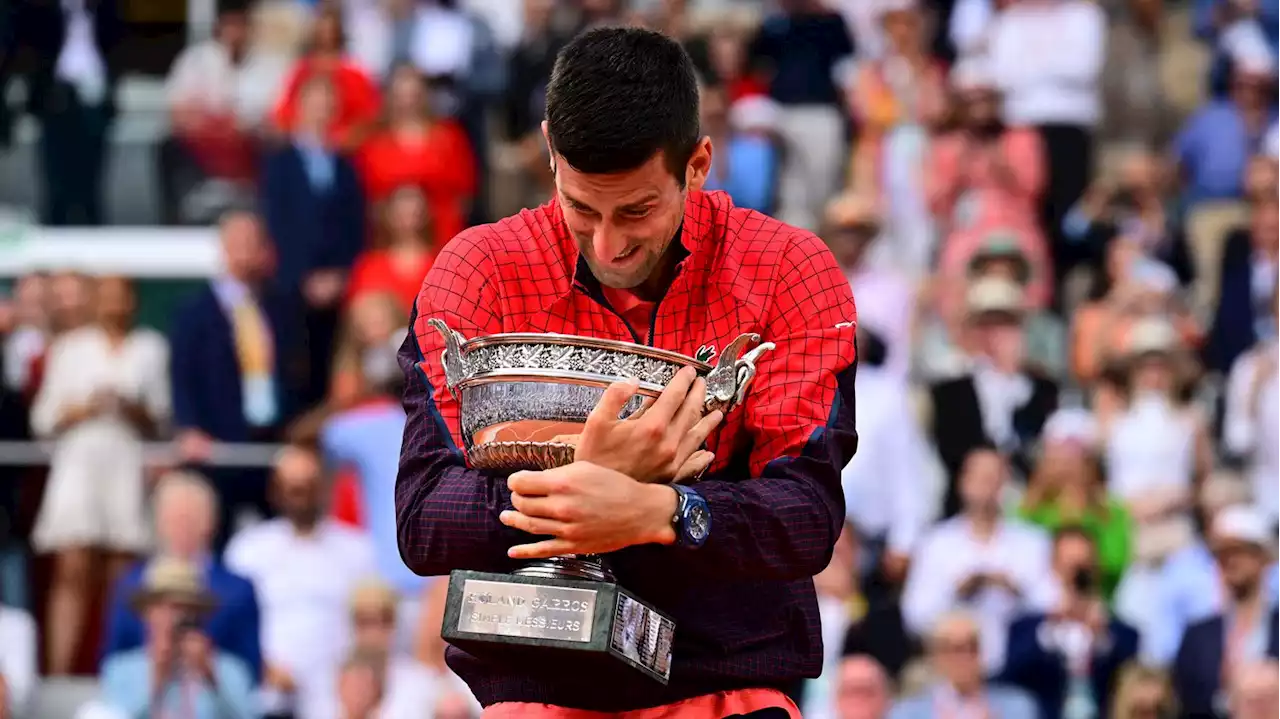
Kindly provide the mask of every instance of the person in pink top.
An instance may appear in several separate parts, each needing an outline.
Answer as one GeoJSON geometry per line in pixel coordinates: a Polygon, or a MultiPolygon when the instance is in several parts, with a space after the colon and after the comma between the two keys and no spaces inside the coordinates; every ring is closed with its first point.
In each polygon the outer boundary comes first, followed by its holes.
{"type": "MultiPolygon", "coordinates": [[[[937,217],[943,239],[939,264],[945,276],[963,275],[974,253],[997,231],[1014,238],[1037,270],[1049,263],[1045,238],[1038,224],[1038,206],[1046,178],[1044,153],[1039,136],[1032,128],[1006,126],[1000,116],[998,96],[987,68],[979,60],[967,59],[957,64],[950,77],[959,112],[958,128],[933,142],[928,192],[930,208],[937,217]]],[[[1028,287],[1028,300],[1036,307],[1041,307],[1052,297],[1052,274],[1035,273],[1028,287]]]]}

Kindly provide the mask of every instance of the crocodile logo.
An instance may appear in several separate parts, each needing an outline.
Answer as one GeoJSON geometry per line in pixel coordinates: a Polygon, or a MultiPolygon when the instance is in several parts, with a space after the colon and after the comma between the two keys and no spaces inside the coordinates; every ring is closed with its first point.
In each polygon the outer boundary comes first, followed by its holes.
{"type": "Polygon", "coordinates": [[[694,356],[697,361],[709,364],[712,362],[716,354],[716,348],[714,344],[707,344],[698,348],[694,356]]]}

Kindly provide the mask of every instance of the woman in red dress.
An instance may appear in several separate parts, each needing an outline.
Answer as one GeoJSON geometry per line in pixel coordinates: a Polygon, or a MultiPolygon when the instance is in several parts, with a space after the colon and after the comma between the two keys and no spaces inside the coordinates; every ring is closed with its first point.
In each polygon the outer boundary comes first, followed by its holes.
{"type": "Polygon", "coordinates": [[[432,240],[432,219],[421,191],[415,185],[404,185],[394,191],[383,207],[382,235],[376,247],[365,251],[358,257],[349,276],[347,305],[352,305],[362,294],[387,293],[396,298],[402,311],[407,315],[415,300],[423,279],[435,258],[435,246],[432,240]]]}
{"type": "Polygon", "coordinates": [[[336,112],[330,131],[330,139],[338,150],[351,151],[360,146],[377,120],[381,105],[380,93],[373,81],[360,66],[346,57],[344,28],[341,13],[334,8],[325,6],[317,12],[307,50],[294,67],[285,84],[285,89],[272,114],[272,120],[277,129],[286,134],[291,132],[297,113],[298,98],[303,87],[315,76],[327,76],[336,91],[336,112]]]}
{"type": "Polygon", "coordinates": [[[453,121],[433,117],[430,111],[424,79],[413,66],[399,66],[391,76],[384,126],[369,141],[363,149],[359,163],[366,187],[366,194],[371,202],[384,201],[398,188],[408,185],[418,186],[424,195],[432,220],[436,245],[441,246],[465,227],[464,219],[477,190],[476,164],[469,142],[462,128],[453,121]]]}

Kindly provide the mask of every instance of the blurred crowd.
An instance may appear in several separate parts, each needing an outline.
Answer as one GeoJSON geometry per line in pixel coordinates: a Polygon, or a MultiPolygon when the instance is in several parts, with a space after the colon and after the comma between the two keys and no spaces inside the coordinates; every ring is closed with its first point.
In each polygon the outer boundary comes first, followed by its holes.
{"type": "MultiPolygon", "coordinates": [[[[393,495],[403,420],[395,355],[423,274],[458,230],[549,199],[552,186],[541,128],[543,92],[558,47],[582,27],[642,23],[682,40],[701,74],[703,127],[717,150],[709,188],[821,235],[848,273],[859,308],[858,453],[843,473],[849,521],[828,569],[816,578],[828,658],[823,676],[795,690],[806,717],[1276,718],[1278,713],[1276,537],[1280,500],[1280,387],[1277,375],[1277,6],[1274,0],[794,0],[755,4],[604,0],[341,0],[223,0],[212,36],[183,50],[166,80],[171,133],[158,141],[155,175],[168,225],[216,225],[226,270],[167,312],[167,327],[138,327],[131,279],[59,273],[20,277],[1,306],[0,439],[48,439],[53,449],[46,479],[26,467],[0,468],[0,719],[26,716],[39,677],[68,675],[84,652],[96,652],[100,697],[81,709],[84,716],[469,717],[480,709],[442,661],[443,580],[413,576],[398,559],[393,495]],[[235,466],[227,445],[284,445],[269,467],[235,466]],[[32,567],[50,557],[38,592],[32,567]]],[[[113,63],[122,33],[116,0],[15,4],[9,28],[43,54],[28,78],[28,110],[41,124],[42,221],[54,225],[102,223],[102,174],[119,73],[113,63]]]]}

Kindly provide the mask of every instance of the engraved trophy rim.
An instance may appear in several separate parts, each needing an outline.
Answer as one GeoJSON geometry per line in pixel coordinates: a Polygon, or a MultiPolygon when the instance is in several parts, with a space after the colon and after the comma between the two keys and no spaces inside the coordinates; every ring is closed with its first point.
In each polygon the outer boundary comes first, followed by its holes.
{"type": "MultiPolygon", "coordinates": [[[[519,333],[497,333],[468,339],[460,344],[460,350],[464,353],[487,346],[502,344],[545,344],[581,347],[624,352],[641,356],[694,367],[701,375],[713,370],[714,366],[682,353],[633,342],[559,333],[517,332],[519,333]]],[[[538,379],[548,379],[551,375],[538,375],[538,379]]]]}

